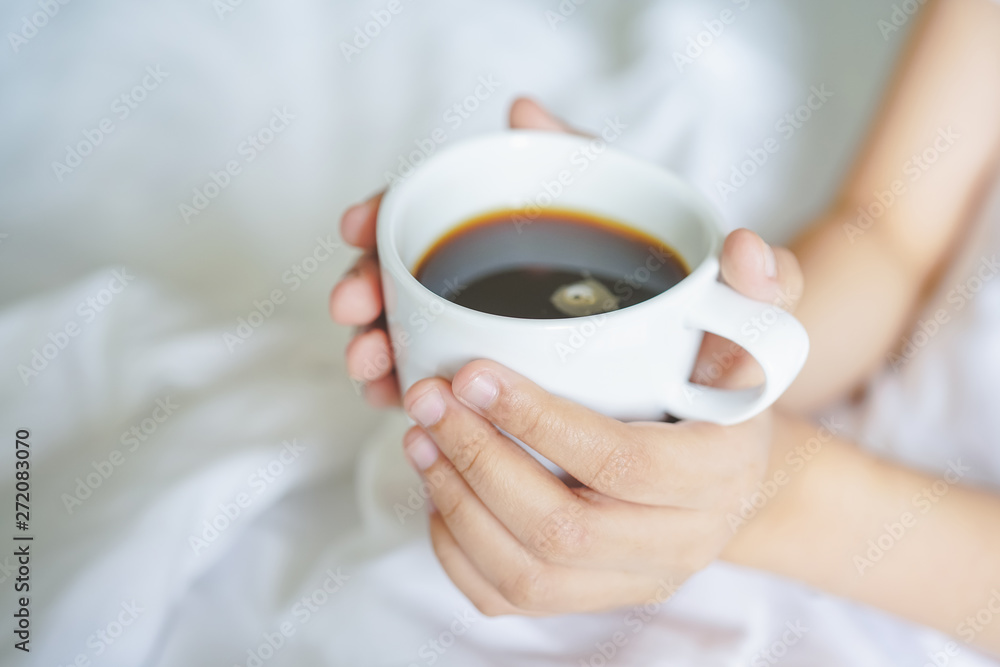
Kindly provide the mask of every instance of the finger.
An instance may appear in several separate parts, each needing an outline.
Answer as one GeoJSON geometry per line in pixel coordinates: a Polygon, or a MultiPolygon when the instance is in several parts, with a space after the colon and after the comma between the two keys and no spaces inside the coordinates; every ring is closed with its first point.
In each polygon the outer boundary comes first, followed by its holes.
{"type": "MultiPolygon", "coordinates": [[[[620,605],[648,586],[648,578],[644,575],[612,570],[595,571],[564,567],[543,562],[528,551],[487,508],[445,457],[432,455],[434,445],[423,430],[413,429],[406,435],[406,453],[417,468],[430,462],[422,471],[437,511],[432,516],[432,527],[438,518],[454,540],[454,544],[435,543],[435,551],[455,560],[452,550],[459,548],[485,580],[495,588],[505,600],[518,609],[537,612],[592,611],[620,605]]],[[[440,539],[443,534],[439,526],[437,534],[440,539]]]]}
{"type": "Polygon", "coordinates": [[[718,482],[739,473],[745,459],[738,435],[743,432],[698,422],[675,424],[625,424],[549,393],[526,378],[492,361],[481,360],[465,365],[455,376],[452,387],[459,400],[497,426],[553,461],[586,486],[610,497],[634,503],[688,507],[712,506],[711,497],[720,487],[718,482]]]}
{"type": "Polygon", "coordinates": [[[706,386],[729,389],[735,389],[755,386],[763,382],[763,372],[745,350],[734,342],[711,333],[705,332],[689,381],[706,386]],[[743,384],[738,386],[734,378],[737,374],[743,384]]]}
{"type": "Polygon", "coordinates": [[[438,559],[449,578],[483,615],[489,616],[512,615],[542,616],[540,613],[519,609],[504,598],[500,593],[474,566],[453,537],[439,514],[435,513],[430,516],[430,532],[433,548],[438,559]]]}
{"type": "Polygon", "coordinates": [[[345,325],[364,326],[373,323],[381,313],[383,304],[378,263],[372,255],[363,255],[332,290],[329,301],[329,309],[332,319],[339,324],[345,325]]]}
{"type": "MultiPolygon", "coordinates": [[[[583,502],[557,478],[524,450],[501,433],[489,422],[456,400],[447,382],[438,377],[417,382],[404,396],[404,406],[412,418],[425,429],[436,445],[433,451],[443,452],[440,464],[447,475],[455,469],[480,502],[530,551],[539,557],[556,559],[564,553],[579,557],[585,556],[586,543],[571,544],[570,528],[583,527],[588,519],[583,502]],[[547,539],[553,529],[562,533],[556,541],[562,543],[558,549],[547,539]]],[[[417,465],[419,470],[428,467],[417,465]]]]}
{"type": "Polygon", "coordinates": [[[567,123],[558,118],[532,99],[525,97],[520,97],[515,100],[511,106],[509,118],[510,127],[516,129],[533,129],[584,135],[584,133],[572,127],[567,123]]]}
{"type": "Polygon", "coordinates": [[[451,386],[459,401],[495,425],[556,463],[584,485],[624,500],[643,491],[628,488],[614,489],[604,482],[611,476],[627,478],[640,485],[645,482],[641,478],[648,454],[625,424],[575,403],[549,393],[517,373],[490,360],[478,360],[468,364],[457,372],[451,386]]]}
{"type": "Polygon", "coordinates": [[[788,249],[771,247],[752,231],[745,229],[739,229],[727,235],[720,258],[720,269],[723,280],[736,291],[752,299],[772,304],[790,312],[794,310],[802,294],[803,276],[795,257],[788,249]]]}
{"type": "Polygon", "coordinates": [[[397,377],[394,373],[375,381],[368,383],[364,386],[364,397],[369,404],[376,408],[400,407],[401,403],[401,398],[399,385],[397,377]]]}
{"type": "Polygon", "coordinates": [[[394,364],[388,334],[384,329],[375,328],[356,335],[349,343],[346,350],[347,371],[350,378],[367,383],[372,383],[385,377],[393,371],[394,364]]]}
{"type": "MultiPolygon", "coordinates": [[[[718,553],[704,551],[725,543],[725,539],[708,539],[706,529],[719,528],[725,533],[729,528],[720,517],[714,525],[698,510],[635,504],[616,500],[586,488],[572,490],[575,500],[552,510],[545,502],[535,503],[537,494],[532,481],[515,471],[500,470],[499,479],[514,491],[514,498],[529,501],[510,513],[506,505],[499,508],[500,514],[517,518],[519,528],[512,527],[501,518],[420,427],[413,427],[404,439],[408,460],[428,481],[431,498],[463,548],[489,580],[505,592],[523,582],[510,583],[511,577],[539,576],[538,564],[635,573],[648,572],[651,561],[682,576],[706,566],[718,553]]],[[[746,487],[748,476],[759,475],[766,463],[766,454],[753,461],[738,452],[731,454],[728,449],[754,435],[746,432],[749,427],[738,428],[728,442],[713,440],[708,430],[720,427],[692,422],[679,427],[688,431],[687,436],[700,444],[701,457],[688,455],[699,464],[675,472],[684,478],[675,484],[674,495],[681,504],[699,505],[716,510],[733,503],[729,489],[746,487]]],[[[647,424],[651,428],[669,428],[659,424],[647,424]]],[[[521,600],[510,599],[520,607],[521,600]]],[[[710,516],[722,517],[721,511],[710,516]]]]}
{"type": "MultiPolygon", "coordinates": [[[[543,572],[547,566],[532,555],[490,511],[476,495],[448,459],[443,456],[427,433],[418,427],[412,427],[404,437],[404,450],[408,459],[426,481],[435,510],[431,516],[432,530],[436,521],[444,523],[448,536],[453,536],[454,548],[460,548],[475,568],[509,603],[519,607],[517,600],[543,572]]],[[[444,551],[451,555],[448,544],[435,542],[435,552],[444,551]]]]}
{"type": "MultiPolygon", "coordinates": [[[[582,570],[616,574],[606,581],[610,587],[641,582],[651,569],[682,578],[704,567],[718,556],[719,545],[724,545],[730,531],[721,511],[709,515],[697,510],[652,507],[617,501],[585,488],[579,492],[600,509],[591,521],[584,522],[570,511],[531,522],[541,528],[527,543],[519,541],[483,502],[419,427],[413,427],[404,439],[407,457],[426,479],[432,502],[464,552],[491,584],[497,587],[509,601],[524,609],[552,609],[566,602],[570,592],[553,590],[552,608],[523,598],[530,581],[544,580],[542,596],[547,585],[569,578],[567,571],[582,570]]],[[[521,492],[531,494],[529,490],[519,481],[521,492]]]]}
{"type": "Polygon", "coordinates": [[[374,250],[376,243],[376,237],[375,233],[377,212],[384,192],[380,192],[367,200],[348,208],[343,215],[341,221],[341,237],[349,244],[367,251],[374,250]]]}
{"type": "MultiPolygon", "coordinates": [[[[740,229],[731,233],[726,239],[720,261],[722,276],[726,283],[745,296],[768,303],[790,312],[794,310],[802,294],[803,277],[795,256],[785,248],[772,248],[750,230],[740,229]]],[[[735,389],[756,386],[764,381],[763,371],[748,353],[736,343],[712,334],[705,334],[690,380],[696,383],[720,388],[735,389]]]]}
{"type": "Polygon", "coordinates": [[[434,550],[446,572],[463,593],[486,615],[514,614],[537,617],[568,613],[596,612],[619,608],[633,603],[662,602],[669,598],[676,589],[669,577],[655,580],[651,577],[566,569],[554,570],[537,580],[523,593],[513,591],[508,594],[517,599],[525,599],[527,608],[514,604],[476,568],[472,558],[468,556],[441,516],[436,513],[431,516],[430,529],[434,550]],[[548,598],[545,591],[557,589],[555,597],[548,598]]]}

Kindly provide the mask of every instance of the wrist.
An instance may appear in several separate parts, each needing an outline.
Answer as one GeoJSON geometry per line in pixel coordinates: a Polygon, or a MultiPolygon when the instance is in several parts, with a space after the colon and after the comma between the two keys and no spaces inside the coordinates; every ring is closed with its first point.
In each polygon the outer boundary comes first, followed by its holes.
{"type": "Polygon", "coordinates": [[[722,559],[741,565],[761,569],[802,580],[829,589],[839,589],[853,581],[850,558],[842,559],[837,546],[851,538],[838,534],[853,523],[847,519],[851,515],[863,516],[866,510],[864,489],[883,486],[872,478],[884,475],[884,471],[877,461],[837,436],[838,424],[825,420],[818,424],[776,411],[773,416],[772,439],[768,470],[754,491],[742,501],[736,521],[730,521],[730,526],[737,526],[733,538],[721,555],[722,559]]]}

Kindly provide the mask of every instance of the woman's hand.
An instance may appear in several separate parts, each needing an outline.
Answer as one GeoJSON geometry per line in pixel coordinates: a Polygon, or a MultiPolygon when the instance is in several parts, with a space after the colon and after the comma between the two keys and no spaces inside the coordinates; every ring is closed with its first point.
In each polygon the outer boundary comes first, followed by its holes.
{"type": "MultiPolygon", "coordinates": [[[[363,255],[334,288],[331,294],[329,306],[332,319],[339,324],[361,327],[346,349],[348,375],[355,380],[364,383],[366,400],[375,407],[400,405],[399,386],[394,370],[394,361],[387,332],[381,319],[383,307],[379,269],[376,253],[376,217],[382,196],[381,192],[364,202],[353,206],[344,213],[341,223],[341,236],[344,241],[364,251],[363,255]]],[[[510,113],[510,127],[515,128],[575,132],[532,100],[521,98],[513,103],[510,113]]]]}
{"type": "MultiPolygon", "coordinates": [[[[461,370],[451,383],[437,378],[420,381],[408,392],[405,405],[418,424],[404,438],[409,459],[431,483],[432,500],[440,510],[431,515],[432,536],[439,558],[453,580],[484,613],[544,614],[605,609],[670,596],[674,587],[717,557],[733,535],[725,517],[752,491],[767,467],[771,422],[769,413],[729,428],[703,423],[621,423],[549,394],[526,379],[494,363],[477,360],[461,370]],[[568,471],[586,486],[569,488],[497,429],[517,437],[568,471]]],[[[375,406],[399,405],[400,399],[389,339],[381,319],[383,306],[375,247],[375,224],[381,193],[345,212],[341,226],[342,239],[366,252],[331,293],[330,312],[335,322],[363,327],[347,348],[348,373],[366,385],[366,399],[375,406]]],[[[728,236],[721,257],[722,279],[746,296],[792,310],[801,293],[801,274],[793,254],[783,249],[773,250],[751,231],[738,230],[728,236]]],[[[759,367],[733,343],[707,334],[691,379],[698,383],[731,388],[759,383],[759,367]]],[[[520,99],[511,108],[511,127],[574,131],[530,100],[520,99]]]]}
{"type": "MultiPolygon", "coordinates": [[[[727,519],[756,488],[768,465],[772,421],[769,411],[739,425],[724,427],[706,423],[623,423],[548,393],[525,378],[492,361],[475,361],[462,368],[451,383],[437,377],[416,383],[405,395],[404,406],[417,423],[403,438],[407,457],[429,484],[433,506],[431,533],[435,550],[448,575],[481,611],[487,614],[547,614],[594,611],[667,598],[680,583],[718,557],[734,534],[727,519]],[[497,429],[515,436],[566,470],[585,486],[570,488],[497,429]]],[[[742,229],[728,237],[722,262],[725,281],[747,296],[793,307],[801,288],[801,275],[794,257],[782,248],[773,253],[756,235],[742,229]]],[[[714,338],[706,341],[697,369],[717,385],[738,386],[754,382],[756,366],[740,355],[725,355],[732,344],[714,338]]]]}

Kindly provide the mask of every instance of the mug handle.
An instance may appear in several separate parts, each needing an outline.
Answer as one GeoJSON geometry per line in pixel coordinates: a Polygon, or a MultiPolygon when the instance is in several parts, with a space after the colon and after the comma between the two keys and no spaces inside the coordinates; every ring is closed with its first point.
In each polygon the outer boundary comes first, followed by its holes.
{"type": "Polygon", "coordinates": [[[678,418],[711,422],[726,425],[742,422],[765,410],[787,389],[803,367],[809,351],[809,340],[805,328],[789,313],[775,306],[747,298],[726,285],[713,281],[697,306],[689,311],[685,326],[712,333],[732,341],[744,348],[762,367],[765,377],[763,385],[747,389],[735,390],[717,389],[685,381],[673,387],[666,403],[668,412],[678,418]]]}

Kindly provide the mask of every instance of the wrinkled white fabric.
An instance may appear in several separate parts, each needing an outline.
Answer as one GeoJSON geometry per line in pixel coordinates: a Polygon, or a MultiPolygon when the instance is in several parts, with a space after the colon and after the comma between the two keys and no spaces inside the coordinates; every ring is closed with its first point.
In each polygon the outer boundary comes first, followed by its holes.
{"type": "MultiPolygon", "coordinates": [[[[652,616],[623,612],[542,620],[481,618],[446,578],[429,549],[418,480],[405,466],[398,443],[405,421],[364,407],[340,361],[349,333],[326,320],[326,293],[354,254],[338,244],[336,222],[344,206],[385,183],[385,174],[418,161],[436,127],[451,141],[501,127],[512,96],[533,93],[581,127],[598,128],[611,116],[629,125],[618,146],[671,167],[711,196],[733,226],[749,225],[779,243],[822,206],[853,153],[905,31],[884,38],[875,25],[892,12],[889,0],[829,4],[659,1],[583,5],[559,22],[557,2],[410,0],[349,61],[343,49],[385,4],[291,0],[287,2],[68,3],[33,32],[25,28],[41,5],[18,0],[0,9],[0,24],[14,35],[0,57],[5,102],[0,107],[0,437],[10,444],[18,427],[32,431],[32,652],[22,656],[7,634],[0,647],[3,664],[188,665],[596,665],[620,665],[769,664],[762,651],[779,645],[781,665],[920,665],[947,642],[942,635],[775,578],[718,564],[699,574],[652,616]],[[785,120],[812,96],[823,104],[794,125],[785,120]]],[[[1000,308],[986,291],[900,373],[879,380],[863,424],[886,452],[935,470],[956,453],[978,460],[985,479],[997,480],[996,417],[968,392],[995,388],[988,331],[1000,308]],[[927,405],[946,387],[948,399],[914,417],[913,403],[927,405]]],[[[3,614],[13,609],[11,563],[6,547],[0,560],[3,614]]],[[[11,476],[0,474],[4,527],[13,525],[11,476]]],[[[967,648],[950,665],[988,664],[967,648]]]]}

